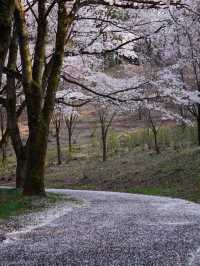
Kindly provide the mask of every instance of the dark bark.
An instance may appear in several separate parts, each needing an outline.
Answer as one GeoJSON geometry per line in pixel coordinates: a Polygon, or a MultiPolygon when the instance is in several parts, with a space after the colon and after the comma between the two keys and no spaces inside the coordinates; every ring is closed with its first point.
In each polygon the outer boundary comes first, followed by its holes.
{"type": "Polygon", "coordinates": [[[102,108],[101,110],[101,107],[98,111],[99,118],[100,122],[101,130],[102,150],[102,159],[104,163],[107,159],[107,139],[109,128],[110,128],[112,123],[115,116],[115,113],[112,113],[109,118],[109,111],[105,108],[106,109],[102,108]]]}
{"type": "Polygon", "coordinates": [[[12,25],[13,16],[15,4],[15,1],[13,0],[0,0],[0,37],[1,35],[0,42],[0,87],[1,89],[2,75],[6,57],[7,55],[10,42],[12,25]]]}
{"type": "Polygon", "coordinates": [[[69,152],[70,157],[72,153],[72,132],[70,132],[72,131],[68,132],[68,138],[69,152]]]}
{"type": "Polygon", "coordinates": [[[0,148],[1,150],[3,146],[7,140],[7,139],[9,135],[9,134],[8,127],[2,136],[1,140],[0,141],[0,148]]]}
{"type": "Polygon", "coordinates": [[[140,106],[138,109],[138,118],[141,122],[142,118],[142,108],[140,106]]]}
{"type": "MultiPolygon", "coordinates": [[[[45,162],[49,129],[49,126],[54,108],[56,91],[59,83],[60,74],[63,61],[64,53],[64,49],[66,36],[69,24],[71,25],[71,19],[67,22],[67,16],[66,9],[64,1],[60,1],[58,4],[58,24],[57,29],[55,51],[52,60],[53,60],[51,69],[49,77],[47,81],[47,85],[46,94],[44,101],[44,106],[42,109],[42,102],[43,88],[42,83],[40,87],[41,78],[36,82],[31,80],[32,86],[30,89],[30,95],[29,92],[29,88],[25,90],[26,97],[27,103],[29,126],[29,137],[27,145],[27,156],[26,175],[23,193],[30,196],[33,195],[39,195],[44,196],[45,194],[44,182],[45,162]]],[[[42,44],[45,45],[45,36],[43,35],[39,37],[43,39],[42,44]]],[[[23,55],[23,46],[21,53],[22,57],[27,55],[25,52],[23,55]]],[[[42,78],[43,82],[46,79],[42,78]]],[[[29,82],[29,79],[26,80],[29,82]]],[[[43,60],[40,62],[44,62],[43,60]]],[[[25,72],[26,75],[26,69],[25,72]]]]}
{"type": "MultiPolygon", "coordinates": [[[[5,110],[2,108],[0,111],[0,123],[1,135],[3,139],[3,137],[5,133],[6,129],[5,120],[6,122],[5,110]]],[[[6,138],[2,146],[1,145],[2,155],[2,163],[4,166],[7,158],[7,138],[6,138]]]]}
{"type": "Polygon", "coordinates": [[[197,132],[198,130],[197,141],[199,147],[200,145],[200,117],[198,117],[197,120],[197,132]]]}
{"type": "MultiPolygon", "coordinates": [[[[42,56],[42,52],[45,48],[45,30],[43,27],[44,24],[38,25],[38,30],[34,60],[33,65],[32,64],[32,60],[30,55],[28,30],[25,22],[26,20],[24,12],[23,4],[19,1],[17,1],[18,5],[16,6],[15,19],[17,25],[17,29],[19,41],[19,47],[22,65],[22,81],[24,93],[25,93],[27,109],[28,120],[29,134],[28,140],[26,146],[26,156],[25,177],[23,190],[25,195],[45,195],[44,184],[44,170],[46,151],[47,145],[48,129],[45,124],[41,116],[41,107],[42,97],[41,93],[42,89],[41,80],[41,70],[44,63],[42,56]],[[40,30],[39,30],[40,26],[44,31],[42,35],[40,30]],[[42,47],[37,47],[39,42],[42,47]],[[39,61],[39,56],[42,58],[39,61]]],[[[41,12],[45,12],[41,7],[41,3],[46,1],[39,1],[38,8],[40,7],[42,9],[38,9],[39,16],[41,16],[41,12]]]]}
{"type": "Polygon", "coordinates": [[[159,154],[160,153],[160,149],[158,143],[157,135],[158,133],[156,129],[151,130],[153,131],[154,139],[154,145],[156,153],[159,154]]]}
{"type": "MultiPolygon", "coordinates": [[[[22,188],[24,184],[26,169],[26,160],[25,156],[23,157],[21,157],[17,158],[16,174],[16,188],[22,188]]],[[[23,155],[25,155],[24,153],[23,155]]]]}
{"type": "Polygon", "coordinates": [[[57,155],[58,166],[59,165],[63,164],[62,163],[61,155],[60,138],[60,131],[62,123],[63,115],[61,111],[57,112],[56,112],[53,114],[52,121],[55,128],[56,138],[57,155]]]}
{"type": "Polygon", "coordinates": [[[107,138],[106,126],[105,122],[106,123],[105,119],[104,114],[101,114],[100,116],[101,130],[102,146],[102,158],[103,162],[105,162],[107,158],[107,144],[106,146],[107,138]]]}
{"type": "Polygon", "coordinates": [[[197,120],[197,129],[198,137],[197,135],[198,141],[198,146],[200,146],[200,104],[197,104],[197,118],[196,116],[197,120]]]}
{"type": "Polygon", "coordinates": [[[14,26],[13,33],[9,50],[9,55],[7,69],[9,70],[7,74],[7,83],[6,87],[7,99],[7,126],[8,130],[15,153],[17,161],[16,174],[16,185],[17,189],[22,187],[24,182],[25,166],[25,158],[26,156],[24,147],[21,139],[20,132],[18,125],[18,117],[21,113],[21,110],[18,115],[18,113],[16,109],[16,90],[15,77],[13,73],[16,69],[17,56],[18,50],[18,43],[17,33],[15,28],[14,26]]]}
{"type": "Polygon", "coordinates": [[[2,165],[4,165],[5,166],[7,158],[7,143],[5,143],[2,150],[2,165]]]}
{"type": "Polygon", "coordinates": [[[158,142],[158,136],[159,130],[162,124],[162,121],[158,127],[156,125],[156,120],[155,122],[152,116],[150,109],[148,112],[148,117],[147,115],[148,122],[150,125],[150,127],[152,131],[154,138],[154,148],[157,154],[161,153],[160,152],[160,148],[158,142]]]}
{"type": "Polygon", "coordinates": [[[67,14],[67,9],[65,5],[65,1],[57,1],[58,11],[58,19],[56,35],[55,48],[49,63],[45,64],[46,37],[47,35],[47,10],[44,9],[47,1],[41,0],[37,0],[38,10],[38,15],[36,19],[38,24],[37,31],[36,44],[34,50],[34,54],[33,63],[30,55],[28,29],[26,23],[26,18],[24,10],[23,1],[16,0],[16,6],[15,19],[17,26],[19,41],[19,47],[22,66],[22,78],[23,90],[25,94],[28,119],[29,137],[26,145],[25,160],[25,180],[23,188],[23,194],[31,196],[34,195],[45,195],[44,180],[45,159],[46,157],[49,127],[55,103],[55,97],[59,82],[64,55],[64,49],[66,42],[66,38],[69,32],[77,9],[79,5],[76,3],[70,14],[67,14]]]}
{"type": "Polygon", "coordinates": [[[76,127],[78,116],[76,113],[71,113],[70,116],[65,118],[65,122],[68,133],[68,148],[69,156],[73,155],[72,154],[72,139],[75,127],[76,127]]]}
{"type": "Polygon", "coordinates": [[[60,128],[57,127],[56,130],[56,136],[57,150],[57,155],[58,165],[61,165],[62,163],[61,155],[60,140],[60,128]]]}
{"type": "Polygon", "coordinates": [[[107,136],[103,136],[102,139],[102,144],[103,156],[102,159],[103,157],[103,161],[104,163],[107,159],[107,136]]]}
{"type": "Polygon", "coordinates": [[[42,125],[35,125],[35,127],[31,126],[31,130],[29,132],[29,137],[27,145],[27,155],[26,170],[25,177],[24,190],[24,194],[29,196],[36,195],[44,196],[45,194],[44,180],[45,164],[46,153],[47,149],[48,131],[49,131],[48,126],[44,122],[40,124],[42,125]]]}

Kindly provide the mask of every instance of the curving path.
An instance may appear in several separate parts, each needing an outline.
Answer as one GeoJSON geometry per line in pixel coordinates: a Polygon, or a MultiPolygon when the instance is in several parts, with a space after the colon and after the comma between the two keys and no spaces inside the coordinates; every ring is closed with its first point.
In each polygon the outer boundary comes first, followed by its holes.
{"type": "Polygon", "coordinates": [[[0,266],[19,265],[43,265],[98,266],[100,265],[105,266],[109,265],[122,266],[134,265],[141,266],[171,266],[182,265],[180,266],[200,265],[200,205],[182,200],[169,198],[106,192],[79,191],[65,190],[50,190],[67,194],[85,201],[83,205],[78,207],[70,207],[66,206],[66,211],[46,222],[43,226],[37,227],[21,232],[16,233],[14,240],[13,238],[0,244],[0,266]]]}

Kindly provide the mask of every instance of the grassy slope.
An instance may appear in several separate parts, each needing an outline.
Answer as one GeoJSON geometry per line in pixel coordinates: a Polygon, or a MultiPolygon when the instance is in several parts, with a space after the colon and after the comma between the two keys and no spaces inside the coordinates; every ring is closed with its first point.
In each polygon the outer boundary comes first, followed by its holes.
{"type": "MultiPolygon", "coordinates": [[[[96,159],[89,159],[85,156],[67,163],[64,160],[61,166],[56,166],[56,153],[54,150],[48,158],[46,173],[46,186],[56,188],[89,189],[98,190],[121,191],[133,193],[141,193],[151,195],[162,195],[183,198],[194,201],[200,202],[200,148],[193,148],[177,151],[170,149],[163,151],[159,156],[151,151],[143,151],[138,148],[131,152],[109,158],[107,162],[103,163],[96,159]]],[[[31,206],[16,195],[17,199],[9,208],[12,214],[12,208],[17,209],[13,206],[18,204],[19,211],[24,209],[23,205],[31,206]]],[[[7,205],[4,205],[2,198],[2,193],[0,190],[0,217],[3,209],[7,210],[7,205]]],[[[9,173],[13,172],[13,163],[10,168],[9,166],[5,176],[9,176],[9,173]]],[[[1,183],[4,184],[13,184],[11,183],[1,183]]]]}
{"type": "Polygon", "coordinates": [[[116,156],[103,163],[97,160],[84,161],[84,167],[82,161],[73,161],[67,165],[63,165],[60,170],[47,174],[46,180],[47,186],[52,187],[63,188],[84,189],[103,190],[122,191],[134,193],[141,193],[151,195],[162,195],[183,198],[194,201],[200,202],[200,148],[193,148],[181,151],[167,150],[158,155],[152,152],[138,150],[118,156],[116,156]],[[73,178],[70,174],[73,168],[73,178]]]}
{"type": "Polygon", "coordinates": [[[0,219],[4,219],[23,213],[38,211],[44,208],[46,208],[54,204],[59,201],[64,200],[64,196],[59,195],[51,193],[48,193],[46,198],[32,197],[23,197],[21,192],[15,189],[2,189],[1,187],[0,192],[0,219]]]}

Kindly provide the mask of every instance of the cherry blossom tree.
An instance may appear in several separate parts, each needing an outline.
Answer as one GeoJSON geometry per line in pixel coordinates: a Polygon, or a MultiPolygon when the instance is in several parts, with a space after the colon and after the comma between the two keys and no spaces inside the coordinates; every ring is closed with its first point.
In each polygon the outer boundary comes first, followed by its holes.
{"type": "MultiPolygon", "coordinates": [[[[199,20],[200,16],[199,9],[199,5],[198,1],[192,1],[193,12],[188,12],[188,10],[168,10],[169,16],[169,24],[165,33],[159,40],[159,43],[162,43],[159,50],[162,67],[159,72],[160,80],[160,85],[163,89],[166,96],[168,96],[180,112],[182,119],[186,121],[190,119],[192,115],[196,121],[198,133],[198,142],[200,146],[200,100],[199,96],[200,88],[200,66],[199,61],[200,55],[199,38],[200,34],[199,29],[199,20]],[[191,112],[189,116],[187,111],[191,112]]],[[[157,41],[155,37],[154,42],[157,41]]]]}
{"type": "MultiPolygon", "coordinates": [[[[45,195],[44,182],[44,171],[49,127],[56,100],[56,92],[59,86],[60,78],[83,89],[91,96],[101,96],[110,100],[125,103],[129,97],[124,95],[126,91],[134,91],[137,86],[123,82],[122,87],[117,86],[115,91],[98,90],[102,84],[95,85],[96,90],[93,90],[95,75],[102,71],[99,77],[105,76],[106,67],[105,60],[110,57],[131,63],[138,63],[138,58],[134,50],[136,42],[158,33],[162,29],[161,25],[148,32],[144,32],[137,27],[135,20],[137,16],[133,11],[148,10],[160,8],[179,7],[187,6],[177,1],[122,0],[105,1],[93,0],[50,1],[46,0],[26,1],[10,1],[0,0],[0,33],[7,41],[3,43],[1,38],[0,47],[0,84],[2,80],[2,70],[6,76],[6,93],[7,101],[8,129],[17,158],[17,166],[20,180],[25,180],[19,183],[23,185],[25,195],[45,195]],[[17,119],[21,109],[16,109],[16,87],[20,84],[25,97],[25,103],[28,120],[29,135],[26,145],[22,142],[18,126],[17,119]],[[84,62],[79,78],[75,77],[73,69],[80,68],[80,61],[84,62]],[[8,20],[4,20],[5,15],[8,20]]],[[[139,96],[136,92],[131,98],[132,102],[139,101],[139,96]]]]}

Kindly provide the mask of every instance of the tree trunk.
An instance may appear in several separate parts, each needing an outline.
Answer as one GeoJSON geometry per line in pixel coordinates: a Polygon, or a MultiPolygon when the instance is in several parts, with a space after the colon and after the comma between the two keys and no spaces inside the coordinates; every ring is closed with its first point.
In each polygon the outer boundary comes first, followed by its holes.
{"type": "Polygon", "coordinates": [[[60,140],[60,132],[59,128],[56,128],[56,136],[57,150],[57,155],[58,165],[61,165],[62,164],[61,155],[60,140]]]}
{"type": "Polygon", "coordinates": [[[6,141],[3,146],[2,149],[2,162],[3,166],[5,166],[7,158],[7,141],[6,141]]]}
{"type": "Polygon", "coordinates": [[[1,87],[2,76],[4,65],[8,51],[10,40],[11,35],[12,23],[13,16],[15,4],[15,0],[0,0],[0,37],[1,35],[0,42],[0,89],[1,87]]]}
{"type": "Polygon", "coordinates": [[[138,112],[138,118],[140,122],[142,119],[142,112],[141,107],[139,107],[138,112]]]}
{"type": "Polygon", "coordinates": [[[32,66],[32,60],[30,55],[28,29],[25,22],[26,20],[25,13],[20,0],[18,3],[16,14],[16,20],[18,27],[19,44],[22,67],[23,87],[26,99],[28,119],[29,137],[26,145],[27,155],[27,160],[25,174],[25,179],[23,191],[23,194],[30,196],[34,195],[45,196],[44,179],[45,165],[49,128],[50,123],[55,103],[56,90],[58,88],[64,55],[64,49],[66,42],[66,37],[70,30],[75,14],[71,13],[68,17],[65,1],[58,1],[58,19],[56,36],[55,49],[52,58],[52,63],[51,70],[48,77],[44,77],[45,72],[45,63],[46,35],[42,32],[47,30],[45,22],[46,18],[45,9],[45,3],[41,0],[38,3],[39,23],[39,27],[43,27],[43,31],[39,29],[37,36],[37,49],[35,51],[34,61],[32,66]],[[46,89],[43,87],[42,80],[46,80],[46,89]],[[43,77],[39,74],[42,69],[44,69],[43,77]]]}
{"type": "Polygon", "coordinates": [[[45,127],[43,123],[41,123],[42,125],[37,126],[33,129],[29,132],[29,139],[27,145],[27,159],[25,175],[25,180],[23,194],[29,196],[37,195],[41,196],[45,196],[44,178],[45,166],[45,161],[47,148],[48,136],[48,127],[45,127]]]}
{"type": "Polygon", "coordinates": [[[160,151],[157,139],[157,131],[155,130],[153,130],[154,138],[154,140],[155,150],[158,155],[160,152],[160,151]]]}
{"type": "Polygon", "coordinates": [[[24,184],[26,169],[26,162],[25,158],[17,158],[16,174],[16,188],[22,188],[24,184]]]}
{"type": "Polygon", "coordinates": [[[197,138],[198,144],[199,147],[200,145],[200,112],[197,117],[197,134],[198,134],[197,136],[198,140],[197,138]]]}
{"type": "Polygon", "coordinates": [[[107,159],[107,139],[106,141],[107,136],[103,136],[102,138],[102,142],[103,154],[103,161],[104,163],[107,159]]]}
{"type": "Polygon", "coordinates": [[[181,126],[183,133],[185,131],[186,127],[186,122],[183,120],[188,118],[187,117],[184,110],[184,106],[180,106],[179,110],[180,112],[180,114],[183,119],[181,122],[181,126]]]}
{"type": "Polygon", "coordinates": [[[68,132],[68,139],[69,151],[69,155],[71,158],[72,152],[72,133],[70,129],[68,132]]]}
{"type": "Polygon", "coordinates": [[[15,153],[17,162],[16,171],[16,187],[18,188],[22,188],[24,182],[25,174],[26,158],[25,149],[22,142],[18,125],[18,118],[22,111],[23,111],[23,106],[21,110],[17,113],[16,106],[16,93],[15,78],[13,74],[13,73],[16,69],[16,64],[18,51],[17,34],[15,27],[14,26],[13,33],[13,34],[10,46],[9,53],[7,68],[8,68],[7,81],[6,89],[7,97],[7,104],[6,108],[7,112],[7,126],[11,140],[15,153]]]}
{"type": "MultiPolygon", "coordinates": [[[[5,127],[5,123],[4,125],[5,121],[4,111],[2,108],[0,111],[0,123],[1,133],[1,137],[2,139],[6,129],[5,127]]],[[[1,148],[2,152],[2,165],[4,166],[6,161],[7,153],[6,155],[7,144],[7,140],[6,138],[1,148]]]]}
{"type": "Polygon", "coordinates": [[[24,195],[45,195],[44,184],[44,172],[46,151],[47,147],[48,127],[43,118],[41,113],[42,101],[42,97],[41,70],[44,65],[44,57],[46,30],[45,28],[44,7],[45,2],[39,1],[38,6],[39,19],[41,23],[41,29],[38,28],[36,47],[33,65],[29,45],[29,34],[26,23],[26,17],[23,2],[21,1],[17,1],[15,16],[15,20],[17,27],[17,31],[19,39],[19,45],[22,67],[22,78],[23,89],[25,94],[28,118],[29,135],[26,147],[26,157],[25,178],[23,190],[24,195]]]}

